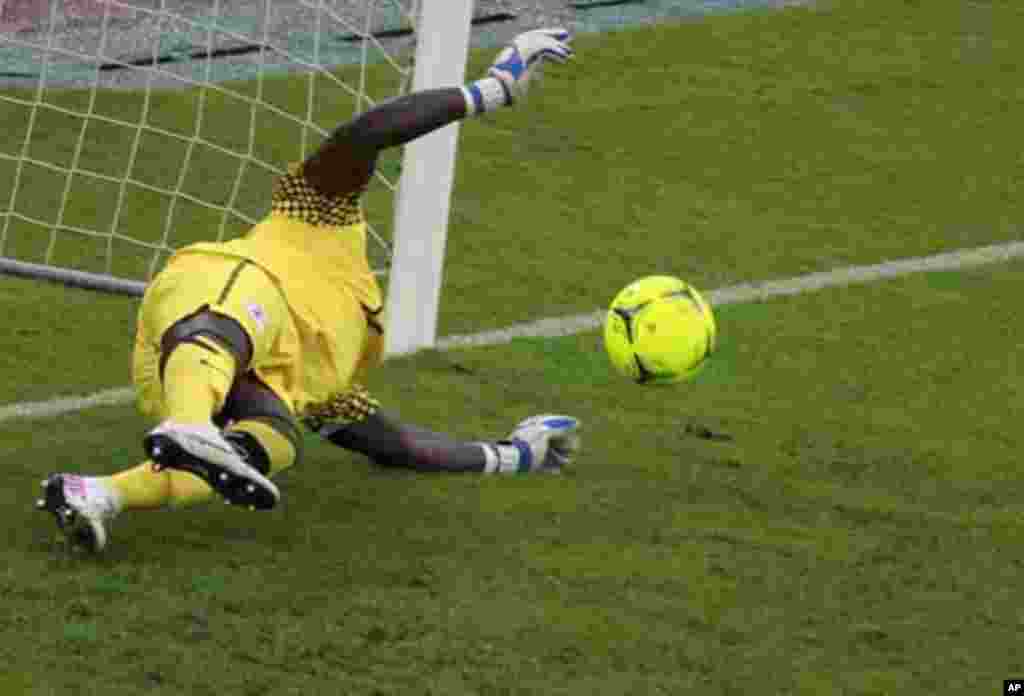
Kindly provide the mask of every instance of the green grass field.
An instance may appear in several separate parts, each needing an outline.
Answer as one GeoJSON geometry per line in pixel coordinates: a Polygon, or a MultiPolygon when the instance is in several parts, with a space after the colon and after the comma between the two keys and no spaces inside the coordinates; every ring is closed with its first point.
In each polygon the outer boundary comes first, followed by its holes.
{"type": "Polygon", "coordinates": [[[34,481],[52,467],[108,473],[135,461],[143,422],[128,408],[101,409],[45,423],[17,423],[4,429],[11,451],[0,458],[10,476],[0,501],[10,531],[7,569],[0,575],[0,653],[23,693],[333,693],[740,694],[757,683],[762,693],[824,694],[993,693],[999,679],[1022,670],[1018,581],[1024,493],[1016,457],[1024,442],[1008,416],[1024,405],[1018,384],[1006,382],[1007,369],[1024,356],[1015,296],[1024,281],[1024,263],[970,274],[935,274],[720,311],[724,342],[714,367],[690,388],[646,390],[610,377],[593,334],[404,360],[387,365],[375,388],[413,421],[443,423],[462,435],[497,431],[519,415],[568,407],[586,423],[586,455],[567,476],[511,479],[448,478],[384,473],[347,454],[312,443],[303,467],[284,476],[285,503],[279,512],[249,515],[215,506],[190,512],[149,513],[123,519],[109,553],[98,561],[67,560],[42,518],[26,524],[34,481]]]}
{"type": "MultiPolygon", "coordinates": [[[[219,506],[122,517],[108,554],[94,560],[67,557],[47,519],[31,511],[38,479],[53,470],[107,473],[138,463],[145,422],[128,406],[95,409],[55,419],[0,423],[1,519],[10,533],[0,578],[0,694],[334,694],[811,695],[996,694],[1004,678],[1024,675],[1019,575],[1024,565],[1024,489],[1018,461],[1024,438],[1014,416],[1024,405],[1024,325],[1018,319],[1024,262],[938,273],[718,309],[721,345],[714,362],[691,386],[645,389],[611,376],[596,333],[418,356],[387,362],[370,386],[407,419],[467,437],[495,437],[532,412],[566,411],[583,420],[585,451],[576,468],[559,477],[428,477],[377,470],[358,458],[310,440],[305,463],[281,478],[285,501],[274,513],[246,514],[219,506]]],[[[1017,239],[1024,163],[1014,143],[1023,105],[1014,39],[1024,34],[1024,9],[1010,2],[843,0],[827,7],[724,16],[685,24],[581,38],[577,66],[551,74],[530,110],[465,125],[442,319],[444,334],[600,307],[631,278],[651,272],[677,273],[705,288],[1017,239]]],[[[0,279],[6,329],[0,334],[0,405],[127,384],[134,302],[20,280],[0,279]]]]}

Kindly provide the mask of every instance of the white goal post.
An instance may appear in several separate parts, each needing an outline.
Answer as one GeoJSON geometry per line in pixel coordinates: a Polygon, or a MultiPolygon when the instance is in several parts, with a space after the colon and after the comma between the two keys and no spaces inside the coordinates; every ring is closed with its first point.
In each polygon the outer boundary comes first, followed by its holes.
{"type": "MultiPolygon", "coordinates": [[[[186,0],[0,0],[0,117],[8,131],[0,136],[0,272],[138,296],[172,250],[191,242],[226,239],[243,232],[269,208],[269,184],[291,162],[301,160],[340,120],[401,92],[463,84],[475,0],[209,0],[199,4],[186,0]],[[164,96],[172,90],[189,95],[169,107],[193,110],[175,123],[163,117],[164,96]],[[282,74],[297,76],[283,89],[282,74]],[[280,92],[293,101],[282,108],[280,92]]],[[[383,162],[375,182],[393,196],[389,219],[382,219],[379,203],[370,218],[371,255],[379,274],[387,276],[388,353],[407,353],[434,345],[458,134],[456,123],[407,145],[400,165],[393,159],[383,162]],[[391,244],[377,230],[392,223],[391,244]]]]}
{"type": "MultiPolygon", "coordinates": [[[[445,249],[459,128],[456,123],[407,144],[395,208],[394,249],[387,301],[387,354],[402,354],[434,346],[436,339],[445,249]]],[[[413,90],[460,85],[464,82],[474,0],[426,0],[422,11],[416,54],[413,90]]]]}

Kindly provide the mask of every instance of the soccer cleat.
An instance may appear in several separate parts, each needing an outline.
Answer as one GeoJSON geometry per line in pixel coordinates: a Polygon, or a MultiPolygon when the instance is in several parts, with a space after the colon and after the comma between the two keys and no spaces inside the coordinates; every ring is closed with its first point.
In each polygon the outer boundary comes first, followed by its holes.
{"type": "Polygon", "coordinates": [[[261,509],[272,509],[280,499],[279,488],[258,470],[248,463],[246,452],[226,439],[220,430],[211,425],[189,425],[166,421],[144,437],[144,449],[158,470],[166,468],[188,472],[202,479],[223,497],[226,503],[261,509]]]}
{"type": "Polygon", "coordinates": [[[58,526],[72,547],[95,553],[102,551],[109,540],[108,527],[119,511],[119,505],[111,492],[102,484],[87,478],[70,474],[53,474],[42,481],[43,497],[37,500],[36,508],[53,514],[58,526]]]}

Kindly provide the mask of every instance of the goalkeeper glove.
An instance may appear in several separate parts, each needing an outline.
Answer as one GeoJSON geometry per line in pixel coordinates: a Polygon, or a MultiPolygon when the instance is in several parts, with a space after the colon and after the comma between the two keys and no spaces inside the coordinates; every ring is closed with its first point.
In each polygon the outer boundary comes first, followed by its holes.
{"type": "Polygon", "coordinates": [[[507,439],[496,443],[497,458],[488,461],[486,472],[547,472],[556,473],[570,464],[580,445],[580,439],[577,433],[579,421],[573,417],[558,415],[541,415],[528,418],[519,423],[507,439]]]}
{"type": "Polygon", "coordinates": [[[530,79],[536,76],[542,63],[548,59],[562,64],[574,55],[569,43],[571,36],[567,30],[559,28],[534,30],[520,34],[498,55],[486,78],[477,81],[463,88],[463,92],[466,99],[468,116],[513,104],[525,95],[530,79]]]}

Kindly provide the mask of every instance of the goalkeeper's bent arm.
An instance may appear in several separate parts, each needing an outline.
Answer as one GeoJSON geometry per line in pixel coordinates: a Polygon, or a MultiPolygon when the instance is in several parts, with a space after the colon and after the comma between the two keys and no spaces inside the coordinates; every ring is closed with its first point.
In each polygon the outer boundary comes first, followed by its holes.
{"type": "Polygon", "coordinates": [[[464,117],[467,113],[465,100],[459,87],[424,91],[404,96],[379,105],[338,128],[303,165],[303,173],[306,179],[322,193],[333,197],[364,189],[372,176],[378,154],[381,150],[403,144],[464,117]]]}
{"type": "Polygon", "coordinates": [[[524,94],[532,73],[545,60],[563,62],[572,56],[569,33],[562,29],[543,29],[520,34],[499,56],[485,77],[465,86],[427,90],[396,98],[378,105],[335,130],[316,152],[303,163],[305,179],[327,196],[341,196],[364,189],[372,176],[378,155],[381,150],[402,145],[463,118],[513,104],[524,94]]]}

